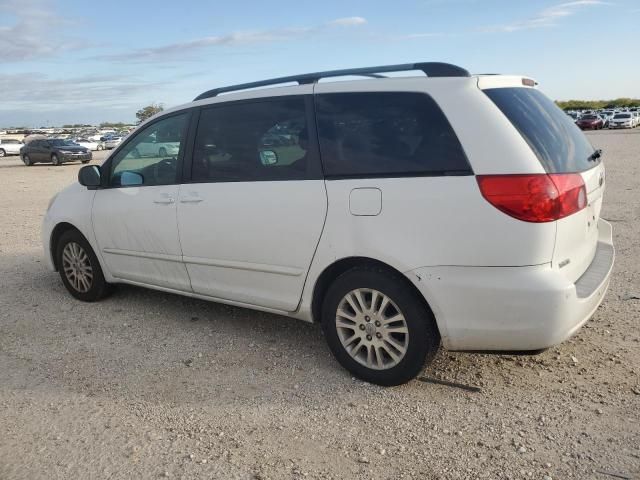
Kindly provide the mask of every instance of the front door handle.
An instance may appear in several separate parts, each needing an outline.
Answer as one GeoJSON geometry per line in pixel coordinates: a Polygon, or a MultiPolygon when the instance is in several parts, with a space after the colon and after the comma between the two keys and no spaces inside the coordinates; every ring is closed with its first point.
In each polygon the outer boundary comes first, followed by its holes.
{"type": "Polygon", "coordinates": [[[152,201],[156,204],[171,204],[175,203],[175,200],[173,196],[167,193],[163,193],[157,198],[152,201]]]}
{"type": "Polygon", "coordinates": [[[192,192],[180,197],[180,203],[199,203],[203,201],[203,197],[202,199],[197,192],[192,192]]]}

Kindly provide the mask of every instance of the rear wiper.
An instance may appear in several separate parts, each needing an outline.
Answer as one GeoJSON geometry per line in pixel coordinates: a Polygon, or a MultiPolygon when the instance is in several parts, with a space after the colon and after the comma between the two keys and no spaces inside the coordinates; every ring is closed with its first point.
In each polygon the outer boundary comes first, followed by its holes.
{"type": "Polygon", "coordinates": [[[595,161],[601,157],[602,155],[602,150],[600,149],[596,150],[586,159],[589,161],[595,161]]]}

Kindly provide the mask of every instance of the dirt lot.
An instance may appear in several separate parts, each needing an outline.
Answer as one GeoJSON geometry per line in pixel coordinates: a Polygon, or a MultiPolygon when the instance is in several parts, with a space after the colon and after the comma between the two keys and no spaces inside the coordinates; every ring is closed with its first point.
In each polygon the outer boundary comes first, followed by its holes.
{"type": "Polygon", "coordinates": [[[588,133],[593,144],[604,149],[609,181],[603,216],[613,223],[617,252],[616,270],[605,303],[575,338],[536,357],[492,356],[441,352],[426,374],[481,387],[478,393],[415,381],[399,388],[378,388],[353,379],[332,359],[318,327],[267,314],[129,287],[120,287],[112,297],[98,304],[84,304],[67,295],[57,274],[46,270],[41,259],[40,222],[50,196],[75,179],[79,165],[24,167],[15,156],[0,160],[0,458],[0,479],[263,478],[379,478],[456,479],[479,478],[542,479],[589,479],[640,478],[640,129],[627,131],[588,133]]]}

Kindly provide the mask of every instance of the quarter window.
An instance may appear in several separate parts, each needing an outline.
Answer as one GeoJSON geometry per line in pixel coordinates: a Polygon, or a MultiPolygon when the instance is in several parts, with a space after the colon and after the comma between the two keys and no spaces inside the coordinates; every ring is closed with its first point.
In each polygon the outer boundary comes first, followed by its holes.
{"type": "Polygon", "coordinates": [[[316,96],[316,112],[321,153],[326,176],[359,176],[472,174],[471,170],[460,143],[445,116],[433,99],[422,93],[376,92],[372,93],[340,93],[320,94],[316,96]]]}
{"type": "Polygon", "coordinates": [[[110,185],[118,187],[123,186],[143,186],[164,185],[176,183],[178,174],[178,162],[181,153],[185,146],[184,142],[189,115],[187,112],[182,114],[174,115],[155,122],[136,134],[116,155],[112,163],[110,178],[110,185]]]}
{"type": "Polygon", "coordinates": [[[311,178],[311,172],[317,163],[316,151],[309,139],[309,129],[304,97],[296,97],[224,104],[203,109],[200,116],[193,153],[192,182],[269,181],[311,178]]]}

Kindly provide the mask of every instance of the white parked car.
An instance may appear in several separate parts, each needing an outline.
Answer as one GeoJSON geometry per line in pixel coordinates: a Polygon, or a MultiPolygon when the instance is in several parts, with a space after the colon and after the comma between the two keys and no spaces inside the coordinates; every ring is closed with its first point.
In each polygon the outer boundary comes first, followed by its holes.
{"type": "Polygon", "coordinates": [[[360,378],[383,385],[404,383],[417,375],[441,345],[450,350],[538,352],[570,337],[591,317],[605,296],[614,259],[611,226],[600,218],[606,175],[600,154],[562,111],[535,87],[535,81],[517,76],[470,76],[466,70],[450,64],[424,63],[301,75],[213,90],[200,95],[194,102],[165,111],[146,121],[118,147],[102,165],[82,167],[77,182],[52,199],[43,221],[43,243],[47,261],[73,296],[84,301],[98,301],[118,282],[275,313],[321,324],[332,352],[342,365],[360,378]],[[177,157],[141,157],[139,148],[152,136],[180,145],[177,157]],[[373,74],[420,69],[428,76],[386,78],[318,83],[319,78],[373,74]],[[257,88],[298,81],[297,87],[257,88]]]}
{"type": "Polygon", "coordinates": [[[622,113],[616,113],[610,121],[609,126],[610,129],[627,128],[634,128],[635,124],[632,113],[628,112],[622,113]]]}
{"type": "Polygon", "coordinates": [[[147,137],[140,140],[132,151],[132,155],[140,157],[140,156],[153,157],[173,157],[177,156],[179,152],[180,142],[162,141],[162,138],[158,139],[155,132],[147,137]]]}
{"type": "Polygon", "coordinates": [[[86,148],[92,151],[98,151],[103,149],[104,148],[102,142],[97,141],[93,141],[86,138],[78,138],[73,140],[73,142],[86,148]]]}
{"type": "Polygon", "coordinates": [[[0,157],[4,157],[10,155],[20,155],[20,148],[25,145],[22,141],[14,139],[0,139],[0,157]]]}
{"type": "Polygon", "coordinates": [[[109,150],[116,148],[121,143],[123,138],[119,136],[114,136],[110,137],[107,137],[102,144],[104,148],[104,149],[109,150]]]}

